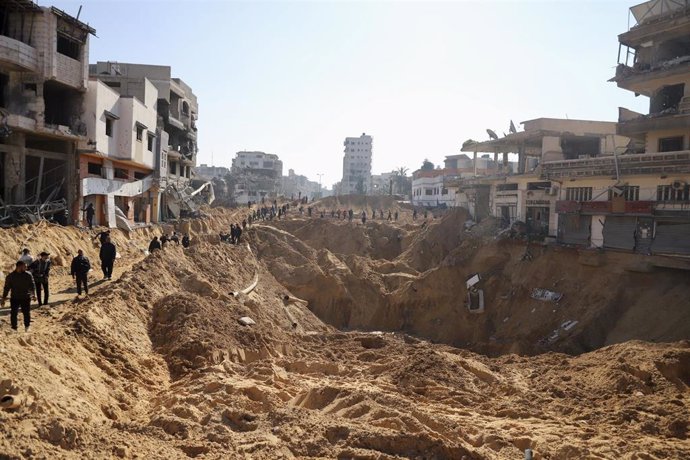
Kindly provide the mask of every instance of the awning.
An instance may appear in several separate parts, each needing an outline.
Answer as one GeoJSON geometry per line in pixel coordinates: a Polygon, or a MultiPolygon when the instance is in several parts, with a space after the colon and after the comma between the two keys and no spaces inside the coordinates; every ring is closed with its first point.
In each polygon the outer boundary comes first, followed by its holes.
{"type": "Polygon", "coordinates": [[[136,127],[141,129],[148,130],[148,127],[142,123],[138,121],[135,122],[136,127]]]}
{"type": "Polygon", "coordinates": [[[104,110],[104,114],[105,116],[114,120],[119,120],[120,118],[119,116],[107,110],[104,110]]]}

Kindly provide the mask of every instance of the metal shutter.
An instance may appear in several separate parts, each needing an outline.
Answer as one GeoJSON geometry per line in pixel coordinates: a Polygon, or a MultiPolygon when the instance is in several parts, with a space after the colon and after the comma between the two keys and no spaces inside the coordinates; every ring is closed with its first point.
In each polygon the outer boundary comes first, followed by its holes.
{"type": "Polygon", "coordinates": [[[566,244],[589,246],[591,229],[591,221],[592,217],[588,215],[570,214],[560,214],[558,218],[559,220],[559,242],[566,244]]]}
{"type": "Polygon", "coordinates": [[[604,247],[618,249],[633,250],[635,246],[635,235],[637,224],[637,217],[607,216],[605,222],[603,230],[604,243],[604,247]]]}
{"type": "Polygon", "coordinates": [[[690,255],[690,223],[657,222],[655,236],[652,245],[652,253],[658,254],[661,253],[669,253],[690,255]]]}

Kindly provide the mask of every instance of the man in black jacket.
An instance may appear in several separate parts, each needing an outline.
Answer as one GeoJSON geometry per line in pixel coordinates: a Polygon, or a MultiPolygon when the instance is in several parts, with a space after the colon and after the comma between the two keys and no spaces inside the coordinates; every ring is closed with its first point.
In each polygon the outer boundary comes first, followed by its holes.
{"type": "Polygon", "coordinates": [[[83,251],[79,248],[77,256],[73,258],[71,265],[71,276],[76,280],[78,296],[81,295],[82,285],[84,289],[85,294],[88,295],[88,273],[91,267],[89,259],[83,255],[83,251]]]}
{"type": "Polygon", "coordinates": [[[156,250],[161,250],[161,244],[157,236],[154,236],[154,237],[150,243],[148,249],[149,253],[153,253],[156,250]]]}
{"type": "Polygon", "coordinates": [[[111,241],[110,237],[107,237],[105,242],[101,246],[99,255],[101,262],[101,267],[103,272],[104,278],[110,280],[112,276],[113,267],[116,256],[116,247],[111,241]]]}
{"type": "Polygon", "coordinates": [[[39,306],[44,305],[48,305],[49,293],[49,274],[51,266],[51,260],[48,258],[50,254],[44,251],[40,253],[40,258],[35,260],[29,267],[34,279],[36,290],[36,295],[39,306]],[[44,294],[43,302],[41,293],[42,289],[44,294]]]}
{"type": "Polygon", "coordinates": [[[11,326],[13,330],[17,331],[18,313],[21,308],[23,316],[25,331],[29,332],[30,325],[31,321],[30,316],[30,304],[32,299],[35,300],[35,287],[32,275],[26,271],[26,264],[22,261],[17,261],[15,270],[6,277],[0,306],[4,307],[7,296],[11,291],[10,303],[11,313],[11,326]]]}

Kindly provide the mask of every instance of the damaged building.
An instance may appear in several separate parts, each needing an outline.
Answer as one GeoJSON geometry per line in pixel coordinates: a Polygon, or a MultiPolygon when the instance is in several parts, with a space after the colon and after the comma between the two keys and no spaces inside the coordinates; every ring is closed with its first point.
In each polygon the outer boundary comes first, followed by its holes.
{"type": "Polygon", "coordinates": [[[582,232],[589,232],[589,224],[577,222],[571,226],[564,225],[565,220],[558,217],[560,200],[574,200],[584,202],[606,198],[579,183],[583,175],[569,174],[564,168],[577,165],[592,174],[598,173],[597,163],[613,161],[631,148],[631,140],[616,133],[616,123],[599,121],[541,118],[522,122],[524,130],[513,132],[503,137],[482,142],[466,143],[461,151],[472,152],[476,159],[479,151],[492,154],[496,170],[487,177],[463,180],[456,184],[456,201],[459,206],[467,207],[478,220],[490,216],[500,218],[505,227],[519,220],[525,223],[529,233],[558,239],[564,242],[579,240],[582,232]],[[514,174],[508,160],[510,154],[517,155],[517,170],[514,174]]]}
{"type": "MultiPolygon", "coordinates": [[[[124,117],[104,106],[90,106],[91,117],[96,117],[100,129],[88,138],[89,146],[82,150],[86,156],[104,157],[97,144],[108,145],[116,150],[110,156],[120,162],[112,171],[107,167],[100,171],[95,166],[92,173],[109,182],[117,209],[123,210],[129,221],[148,223],[174,218],[197,211],[199,206],[213,201],[213,186],[204,178],[194,176],[197,154],[197,133],[198,103],[192,89],[182,79],[172,77],[170,66],[108,62],[93,63],[89,69],[93,87],[101,92],[109,92],[117,96],[124,117]],[[118,130],[123,130],[127,143],[115,141],[118,130]]],[[[89,195],[97,195],[96,190],[85,190],[84,200],[89,201],[89,195]]],[[[89,180],[90,174],[82,168],[82,181],[89,180]]],[[[114,225],[112,219],[106,219],[110,226],[114,225]]],[[[106,211],[97,210],[104,216],[106,211]]]]}
{"type": "Polygon", "coordinates": [[[86,131],[81,119],[84,95],[87,89],[89,36],[95,34],[95,30],[77,19],[56,8],[41,7],[28,0],[0,1],[0,176],[2,183],[0,190],[0,224],[7,225],[51,217],[64,223],[74,222],[79,216],[77,168],[78,164],[78,144],[85,139],[86,131]]]}
{"type": "Polygon", "coordinates": [[[256,151],[243,151],[237,153],[232,162],[231,174],[235,182],[234,198],[237,203],[242,204],[249,202],[256,203],[266,199],[275,199],[281,191],[283,164],[277,155],[256,151]]]}

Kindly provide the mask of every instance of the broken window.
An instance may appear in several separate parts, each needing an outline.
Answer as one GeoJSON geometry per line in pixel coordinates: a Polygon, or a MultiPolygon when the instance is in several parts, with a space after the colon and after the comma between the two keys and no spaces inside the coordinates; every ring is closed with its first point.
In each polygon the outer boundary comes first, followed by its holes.
{"type": "Polygon", "coordinates": [[[0,107],[7,107],[9,87],[9,76],[5,74],[0,74],[0,107]]]}
{"type": "Polygon", "coordinates": [[[601,145],[599,137],[563,137],[560,142],[562,151],[565,159],[577,159],[583,157],[596,156],[600,154],[600,147],[601,145]]]}
{"type": "Polygon", "coordinates": [[[592,201],[592,187],[566,187],[566,201],[592,201]]]}
{"type": "Polygon", "coordinates": [[[661,138],[659,139],[658,152],[670,152],[679,151],[683,150],[683,140],[684,140],[683,136],[674,136],[676,137],[661,138]]]}
{"type": "Polygon", "coordinates": [[[129,175],[127,170],[122,168],[114,168],[114,177],[118,179],[128,179],[129,175]]]}
{"type": "Polygon", "coordinates": [[[101,164],[89,162],[87,165],[87,171],[89,175],[93,175],[102,176],[102,166],[101,164]]]}
{"type": "Polygon", "coordinates": [[[135,180],[139,180],[144,179],[147,175],[146,173],[138,172],[134,172],[134,178],[135,180]]]}
{"type": "Polygon", "coordinates": [[[182,114],[188,116],[189,116],[189,104],[185,101],[183,101],[182,104],[182,114]]]}
{"type": "Polygon", "coordinates": [[[147,149],[152,152],[153,151],[154,143],[155,136],[153,134],[149,133],[148,136],[147,149]]]}
{"type": "Polygon", "coordinates": [[[626,185],[622,186],[616,186],[609,189],[608,194],[608,199],[609,201],[616,197],[623,196],[626,201],[639,201],[639,186],[633,186],[626,185]]]}
{"type": "Polygon", "coordinates": [[[174,175],[176,172],[176,163],[171,161],[170,163],[169,161],[169,173],[170,175],[174,175]]]}
{"type": "Polygon", "coordinates": [[[45,81],[43,89],[43,94],[45,106],[45,123],[51,125],[60,125],[70,127],[75,119],[79,119],[82,103],[82,95],[76,90],[53,81],[45,81]]]}
{"type": "Polygon", "coordinates": [[[664,112],[668,112],[673,113],[677,112],[680,103],[684,96],[684,84],[671,85],[662,87],[659,91],[650,98],[650,113],[653,114],[664,112]]]}
{"type": "Polygon", "coordinates": [[[76,60],[80,60],[81,52],[81,48],[82,44],[76,40],[64,34],[58,33],[57,40],[57,52],[64,55],[76,60]]]}

